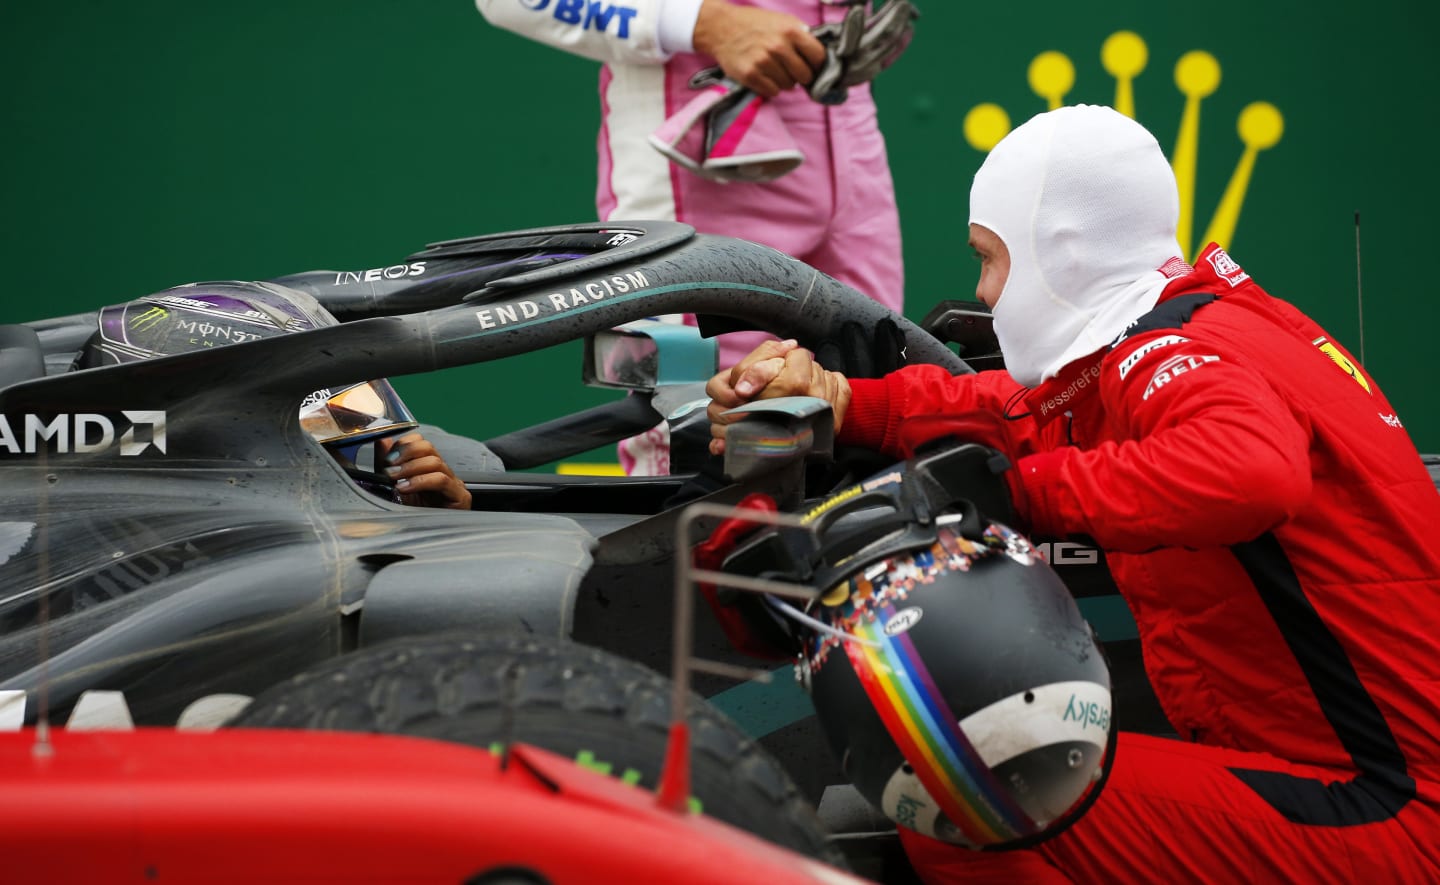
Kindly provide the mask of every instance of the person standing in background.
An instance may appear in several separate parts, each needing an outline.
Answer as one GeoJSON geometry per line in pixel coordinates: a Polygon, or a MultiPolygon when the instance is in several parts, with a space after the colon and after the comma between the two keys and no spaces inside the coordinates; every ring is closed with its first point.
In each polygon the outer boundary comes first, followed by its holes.
{"type": "MultiPolygon", "coordinates": [[[[475,0],[487,22],[553,47],[605,63],[600,72],[601,127],[598,138],[597,214],[600,220],[677,220],[703,232],[744,238],[795,256],[900,313],[903,306],[904,276],[898,213],[885,145],[869,83],[849,87],[846,101],[831,106],[814,101],[804,88],[825,59],[825,47],[811,32],[811,26],[840,22],[854,2],[823,0],[614,0],[597,4],[570,0],[475,0]],[[804,162],[792,172],[770,182],[721,182],[705,179],[673,164],[646,141],[649,135],[697,94],[689,85],[694,73],[718,65],[726,76],[769,100],[804,155],[804,162]]],[[[663,425],[620,444],[620,457],[629,474],[669,473],[668,433],[663,425]]],[[[720,365],[732,366],[767,335],[745,331],[720,337],[720,365]]]]}

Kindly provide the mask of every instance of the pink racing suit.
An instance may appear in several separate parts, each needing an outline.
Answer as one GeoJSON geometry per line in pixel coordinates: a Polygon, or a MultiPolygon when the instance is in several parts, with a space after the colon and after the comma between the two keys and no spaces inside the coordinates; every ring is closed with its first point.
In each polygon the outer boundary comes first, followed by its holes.
{"type": "MultiPolygon", "coordinates": [[[[679,220],[702,232],[746,238],[794,256],[898,311],[902,309],[903,271],[898,214],[886,151],[868,83],[850,88],[847,102],[830,107],[813,101],[803,89],[791,89],[771,100],[805,159],[798,169],[769,183],[711,182],[673,165],[645,139],[697,94],[688,85],[692,75],[715,61],[689,51],[697,0],[477,0],[477,7],[490,23],[568,52],[605,62],[600,75],[602,122],[598,140],[597,213],[601,220],[679,220]]],[[[810,25],[841,21],[846,8],[812,0],[730,0],[736,4],[790,13],[810,25]]],[[[764,337],[759,333],[742,333],[721,338],[721,365],[732,365],[764,337]]]]}

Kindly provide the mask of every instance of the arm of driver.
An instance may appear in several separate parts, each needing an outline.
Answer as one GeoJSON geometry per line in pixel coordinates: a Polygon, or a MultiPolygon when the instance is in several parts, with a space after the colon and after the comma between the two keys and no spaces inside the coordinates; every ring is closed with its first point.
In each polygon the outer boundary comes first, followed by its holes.
{"type": "Polygon", "coordinates": [[[610,7],[610,16],[602,21],[589,15],[586,4],[519,2],[515,0],[476,0],[477,9],[490,25],[507,30],[568,53],[603,62],[626,64],[661,64],[675,49],[664,46],[666,36],[685,26],[684,16],[697,11],[687,5],[672,16],[667,16],[668,0],[632,0],[610,7]]]}
{"type": "Polygon", "coordinates": [[[379,444],[384,472],[393,479],[402,502],[408,505],[468,510],[471,504],[471,494],[440,455],[431,442],[418,433],[408,433],[394,440],[381,440],[379,444]]]}
{"type": "Polygon", "coordinates": [[[712,427],[711,453],[718,455],[724,452],[725,427],[736,419],[723,415],[726,411],[755,400],[791,396],[814,396],[825,400],[831,405],[837,430],[841,424],[850,400],[850,384],[843,374],[826,370],[815,361],[811,353],[792,340],[764,342],[730,370],[719,373],[707,384],[707,393],[711,398],[708,414],[712,427]]]}
{"type": "Polygon", "coordinates": [[[793,15],[773,10],[737,5],[724,0],[703,0],[695,20],[692,44],[696,51],[713,57],[727,76],[761,96],[769,98],[798,84],[810,84],[815,69],[825,61],[825,47],[801,20],[793,15]]]}
{"type": "Polygon", "coordinates": [[[1313,493],[1309,430],[1262,377],[1235,361],[1217,360],[1148,396],[1143,373],[1130,372],[1130,385],[1101,388],[1117,401],[1110,408],[1127,416],[1129,440],[1083,450],[1071,448],[1019,461],[1034,530],[1045,534],[1086,534],[1108,550],[1139,553],[1160,546],[1223,547],[1251,540],[1306,509],[1313,493]]]}

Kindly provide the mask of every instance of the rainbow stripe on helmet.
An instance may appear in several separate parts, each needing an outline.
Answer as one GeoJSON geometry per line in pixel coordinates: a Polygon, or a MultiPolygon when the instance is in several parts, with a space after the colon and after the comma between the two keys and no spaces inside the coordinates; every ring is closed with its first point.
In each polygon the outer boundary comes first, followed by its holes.
{"type": "Polygon", "coordinates": [[[1039,827],[1014,800],[1006,786],[992,772],[959,727],[959,721],[947,705],[906,633],[888,637],[883,628],[898,611],[891,603],[876,608],[877,618],[862,618],[850,628],[853,635],[870,643],[842,642],[852,668],[896,744],[935,803],[973,845],[986,845],[1009,841],[1035,832],[1039,827]]]}

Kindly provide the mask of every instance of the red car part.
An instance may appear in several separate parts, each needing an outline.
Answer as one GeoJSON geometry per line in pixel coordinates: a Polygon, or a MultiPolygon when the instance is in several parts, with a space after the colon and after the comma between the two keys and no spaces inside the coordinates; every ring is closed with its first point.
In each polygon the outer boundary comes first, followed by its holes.
{"type": "Polygon", "coordinates": [[[5,787],[0,822],[6,876],[16,881],[137,883],[204,881],[485,882],[488,874],[511,873],[505,882],[566,883],[688,882],[855,883],[854,877],[702,816],[665,808],[652,793],[582,768],[559,756],[527,745],[513,745],[507,757],[455,744],[394,736],[317,732],[245,730],[187,733],[163,728],[122,732],[52,731],[47,745],[31,730],[0,735],[0,781],[5,787]]]}

